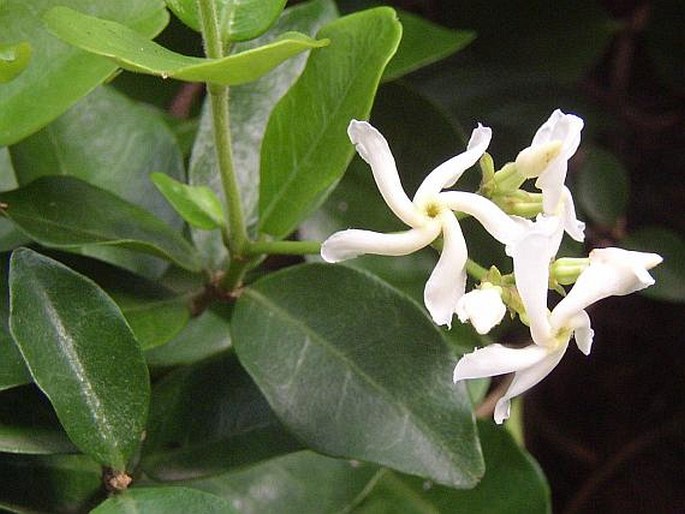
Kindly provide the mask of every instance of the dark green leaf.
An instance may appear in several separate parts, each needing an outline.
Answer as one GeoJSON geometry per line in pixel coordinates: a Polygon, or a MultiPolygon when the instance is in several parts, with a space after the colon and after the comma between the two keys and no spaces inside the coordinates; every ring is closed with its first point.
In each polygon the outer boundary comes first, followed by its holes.
{"type": "Polygon", "coordinates": [[[478,422],[485,458],[486,472],[481,482],[472,490],[460,491],[436,485],[414,477],[403,476],[390,472],[386,473],[360,507],[352,512],[360,514],[389,514],[399,512],[404,514],[449,513],[488,514],[547,514],[551,512],[550,492],[545,478],[536,462],[523,450],[519,448],[505,429],[493,426],[491,422],[478,422]]]}
{"type": "Polygon", "coordinates": [[[156,35],[167,24],[168,16],[162,0],[123,0],[116,2],[95,2],[88,0],[5,0],[0,11],[0,33],[5,42],[28,41],[33,49],[33,56],[24,72],[14,80],[0,88],[0,145],[12,144],[42,127],[60,115],[71,105],[109,77],[116,68],[115,64],[108,60],[92,55],[61,42],[46,31],[41,18],[44,12],[55,5],[64,5],[77,9],[86,10],[92,14],[119,21],[149,37],[156,35]]]}
{"type": "Polygon", "coordinates": [[[47,395],[70,438],[80,449],[102,464],[123,471],[129,458],[138,445],[146,418],[149,398],[148,374],[140,348],[116,304],[94,283],[59,263],[27,249],[19,249],[13,253],[10,263],[10,328],[36,383],[47,395]]]}
{"type": "Polygon", "coordinates": [[[594,222],[607,227],[614,227],[625,214],[628,201],[629,191],[628,175],[622,164],[611,152],[596,147],[590,149],[585,156],[585,159],[576,179],[575,197],[579,205],[583,210],[594,222]]]}
{"type": "Polygon", "coordinates": [[[383,77],[384,81],[394,80],[410,72],[444,58],[460,50],[472,42],[475,37],[475,33],[471,31],[454,31],[430,22],[418,16],[405,12],[399,11],[398,16],[403,28],[402,39],[395,55],[386,68],[383,77]]]}
{"type": "Polygon", "coordinates": [[[621,244],[629,249],[658,253],[663,257],[664,261],[654,269],[650,270],[650,274],[655,278],[656,284],[642,291],[644,295],[655,299],[676,302],[685,302],[685,242],[681,236],[675,232],[662,227],[647,227],[631,233],[621,244]]]}
{"type": "Polygon", "coordinates": [[[172,340],[166,344],[146,352],[146,360],[150,366],[166,367],[191,364],[226,350],[231,346],[228,318],[227,313],[221,311],[226,309],[219,305],[207,310],[198,317],[191,319],[184,329],[172,340]]]}
{"type": "Polygon", "coordinates": [[[0,194],[0,201],[7,205],[3,213],[18,225],[22,231],[45,246],[70,249],[87,245],[114,245],[132,249],[164,258],[192,271],[198,271],[200,267],[199,260],[193,247],[175,231],[150,213],[106,191],[69,176],[45,176],[19,189],[0,194]]]}
{"type": "Polygon", "coordinates": [[[53,455],[49,456],[3,455],[0,461],[0,505],[13,506],[10,512],[31,513],[78,513],[87,512],[105,498],[105,492],[102,486],[100,466],[85,455],[53,455]]]}
{"type": "Polygon", "coordinates": [[[309,451],[304,451],[273,459],[241,471],[228,473],[215,477],[189,482],[185,485],[212,493],[227,500],[240,509],[241,514],[299,514],[303,513],[336,514],[346,512],[366,493],[378,474],[378,469],[371,465],[325,457],[309,451]]]}
{"type": "Polygon", "coordinates": [[[224,223],[224,216],[222,204],[213,190],[206,186],[190,186],[177,181],[165,174],[157,172],[151,175],[151,180],[181,216],[190,224],[195,227],[206,230],[210,230],[222,227],[224,223]]]}
{"type": "Polygon", "coordinates": [[[214,495],[192,489],[180,487],[143,487],[145,488],[130,489],[123,493],[112,497],[91,511],[92,514],[130,514],[134,513],[157,514],[236,514],[240,513],[224,500],[214,495]]]}
{"type": "Polygon", "coordinates": [[[301,77],[276,106],[268,123],[261,150],[260,200],[260,231],[278,238],[286,236],[319,205],[341,177],[353,154],[353,147],[346,136],[346,128],[352,118],[364,119],[368,117],[378,83],[385,66],[396,50],[401,36],[401,27],[392,8],[382,7],[353,14],[334,21],[321,29],[318,36],[333,41],[330,47],[311,55],[301,77]]]}
{"type": "Polygon", "coordinates": [[[315,40],[298,33],[287,33],[268,45],[218,59],[208,59],[178,54],[146,38],[139,33],[121,24],[87,15],[65,7],[56,7],[47,12],[44,18],[49,29],[60,38],[75,46],[96,54],[111,58],[122,68],[132,71],[187,81],[208,82],[225,85],[237,85],[255,80],[289,58],[301,52],[329,44],[325,39],[315,40]]]}
{"type": "Polygon", "coordinates": [[[451,376],[456,356],[451,354],[439,331],[416,303],[373,276],[341,266],[313,264],[287,269],[258,281],[243,292],[236,305],[232,325],[233,342],[238,356],[287,427],[311,447],[324,453],[375,462],[456,487],[473,487],[482,473],[482,462],[468,396],[464,387],[452,385],[451,376]]]}
{"type": "MultiPolygon", "coordinates": [[[[304,68],[306,56],[301,54],[287,61],[255,82],[231,88],[230,96],[231,134],[235,170],[241,194],[242,205],[249,231],[255,237],[258,217],[260,149],[268,119],[276,103],[291,86],[304,68]]],[[[236,45],[238,51],[242,51],[271,42],[282,33],[293,30],[313,35],[324,25],[338,16],[333,0],[315,0],[287,8],[276,24],[268,33],[256,40],[236,45]]],[[[212,122],[208,104],[206,103],[191,158],[189,172],[189,183],[211,187],[221,198],[223,190],[217,164],[212,122]]],[[[215,232],[192,230],[192,237],[198,249],[213,267],[221,267],[227,255],[221,236],[215,232]]]]}
{"type": "Polygon", "coordinates": [[[141,465],[148,475],[159,480],[185,480],[214,474],[302,448],[301,444],[285,431],[258,389],[241,367],[233,355],[226,354],[220,357],[181,369],[171,374],[156,386],[153,392],[148,432],[141,465]]]}
{"type": "Polygon", "coordinates": [[[9,328],[9,300],[8,273],[9,255],[5,254],[0,256],[0,391],[31,382],[31,377],[21,355],[11,336],[9,328]]]}
{"type": "Polygon", "coordinates": [[[26,41],[11,45],[4,44],[0,46],[0,84],[9,82],[23,72],[28,65],[32,54],[32,49],[31,44],[26,41]]]}
{"type": "MultiPolygon", "coordinates": [[[[215,0],[219,30],[224,41],[242,41],[256,38],[267,30],[275,21],[285,6],[286,0],[241,0],[235,1],[215,0]]],[[[168,6],[185,24],[197,31],[201,31],[200,17],[196,0],[166,0],[168,6]]]]}

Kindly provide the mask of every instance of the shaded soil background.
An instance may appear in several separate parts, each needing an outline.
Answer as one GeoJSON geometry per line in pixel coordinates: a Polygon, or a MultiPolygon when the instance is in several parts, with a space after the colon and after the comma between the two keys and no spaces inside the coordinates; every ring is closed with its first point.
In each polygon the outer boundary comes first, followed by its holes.
{"type": "MultiPolygon", "coordinates": [[[[638,295],[607,299],[590,309],[596,344],[588,359],[573,348],[552,375],[527,395],[524,406],[526,444],[542,466],[550,482],[555,513],[685,513],[685,349],[683,304],[654,301],[638,295]]],[[[655,3],[626,0],[607,0],[597,3],[609,13],[617,27],[605,49],[574,84],[575,94],[593,107],[609,114],[616,124],[600,133],[600,143],[622,161],[630,173],[631,196],[627,219],[610,231],[589,225],[587,247],[605,246],[624,233],[649,224],[658,224],[685,233],[685,90],[682,82],[670,82],[658,73],[656,60],[674,51],[670,48],[650,49],[646,30],[658,31],[674,44],[673,36],[682,38],[673,48],[683,50],[682,39],[685,17],[665,16],[655,3]]],[[[479,28],[466,26],[453,2],[435,0],[391,1],[397,7],[417,13],[437,23],[454,28],[479,28]]],[[[674,67],[680,80],[685,69],[682,53],[672,53],[674,67]]],[[[458,59],[439,66],[459,66],[458,59]]],[[[511,19],[514,26],[523,20],[511,19]]],[[[497,1],[489,5],[495,11],[497,1]]]]}

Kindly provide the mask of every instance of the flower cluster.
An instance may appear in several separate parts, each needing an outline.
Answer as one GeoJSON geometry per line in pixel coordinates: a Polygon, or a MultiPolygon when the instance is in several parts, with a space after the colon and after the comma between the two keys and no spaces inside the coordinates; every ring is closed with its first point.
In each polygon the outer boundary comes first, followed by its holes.
{"type": "Polygon", "coordinates": [[[577,219],[572,196],[565,184],[568,162],[579,146],[583,122],[579,117],[556,110],[535,134],[530,146],[519,153],[516,159],[491,176],[481,189],[489,198],[480,194],[449,190],[466,170],[480,160],[490,143],[492,130],[481,125],[474,129],[465,151],[442,164],[429,173],[411,200],[403,190],[395,162],[387,142],[379,132],[367,122],[352,120],[347,132],[359,154],[370,166],[379,191],[394,214],[410,228],[406,231],[388,234],[356,229],[350,229],[335,233],[322,244],[321,255],[327,262],[339,262],[362,254],[405,255],[423,248],[442,236],[442,249],[438,261],[425,286],[423,302],[436,324],[450,326],[454,313],[463,322],[469,322],[483,335],[502,320],[508,308],[529,325],[532,343],[522,349],[493,344],[463,356],[454,369],[454,381],[515,373],[510,386],[495,408],[495,422],[500,423],[509,416],[510,400],[541,381],[561,360],[572,337],[583,354],[590,354],[593,335],[586,307],[607,296],[629,294],[655,283],[647,271],[661,262],[659,255],[609,248],[591,250],[588,258],[575,260],[576,283],[550,313],[548,306],[550,271],[565,232],[576,241],[584,240],[584,224],[577,219]],[[502,285],[483,281],[478,288],[466,293],[467,246],[455,213],[462,213],[475,217],[495,239],[504,245],[513,262],[515,294],[505,294],[502,285]],[[498,199],[525,196],[528,202],[533,195],[518,189],[526,179],[535,178],[535,186],[542,192],[535,221],[514,215],[516,204],[505,211],[498,199]]]}

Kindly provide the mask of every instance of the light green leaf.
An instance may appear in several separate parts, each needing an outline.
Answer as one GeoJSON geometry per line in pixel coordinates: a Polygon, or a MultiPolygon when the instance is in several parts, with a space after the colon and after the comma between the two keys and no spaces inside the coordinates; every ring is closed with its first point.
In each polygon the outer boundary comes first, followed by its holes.
{"type": "Polygon", "coordinates": [[[285,430],[254,383],[241,367],[234,355],[225,354],[216,358],[183,368],[170,374],[154,388],[147,434],[141,464],[147,475],[158,480],[186,480],[216,474],[275,456],[301,449],[303,445],[285,430]]]}
{"type": "Polygon", "coordinates": [[[309,451],[303,451],[269,460],[246,469],[209,478],[187,482],[184,485],[212,493],[225,499],[234,505],[239,505],[241,514],[300,514],[304,513],[335,514],[346,512],[366,493],[378,475],[378,468],[368,464],[325,457],[309,451]],[[267,489],[270,494],[259,494],[267,489]]]}
{"type": "Polygon", "coordinates": [[[208,59],[182,55],[169,50],[146,38],[122,24],[86,15],[65,7],[54,7],[45,16],[46,24],[51,31],[66,42],[93,53],[111,58],[121,67],[127,70],[181,80],[207,82],[224,85],[237,85],[255,80],[289,58],[303,51],[328,45],[328,41],[324,39],[316,40],[302,34],[292,32],[284,34],[269,45],[219,59],[208,59]]]}
{"type": "Polygon", "coordinates": [[[4,0],[0,15],[0,32],[4,41],[26,41],[32,46],[33,55],[24,72],[12,81],[0,87],[0,145],[12,144],[41,128],[61,114],[75,102],[108,78],[116,70],[116,65],[110,61],[75,48],[62,42],[47,32],[42,21],[42,14],[55,5],[63,5],[120,22],[148,37],[157,35],[169,20],[162,0],[122,0],[115,2],[95,2],[88,0],[4,0]]]}
{"type": "Polygon", "coordinates": [[[593,147],[585,155],[585,159],[576,177],[575,197],[579,205],[583,210],[594,222],[607,227],[614,227],[625,214],[628,202],[629,192],[629,182],[628,175],[623,165],[612,153],[597,147],[593,147]]]}
{"type": "Polygon", "coordinates": [[[403,28],[401,41],[395,55],[386,68],[383,77],[384,81],[393,80],[422,67],[442,59],[460,50],[472,42],[476,35],[474,31],[454,31],[430,22],[423,18],[403,11],[398,11],[398,16],[403,28]]]}
{"type": "Polygon", "coordinates": [[[128,460],[138,446],[145,422],[149,399],[148,373],[140,348],[117,305],[94,283],[59,263],[27,249],[20,249],[13,252],[10,264],[10,328],[35,382],[48,397],[70,439],[83,451],[100,463],[120,471],[125,470],[128,460]]]}
{"type": "MultiPolygon", "coordinates": [[[[243,41],[256,38],[266,31],[275,21],[285,6],[287,0],[215,0],[219,30],[223,41],[243,41]]],[[[200,17],[196,0],[166,0],[168,7],[189,27],[199,32],[201,31],[200,17]]]]}
{"type": "Polygon", "coordinates": [[[31,44],[25,41],[12,45],[0,45],[0,84],[9,82],[15,78],[25,70],[29,63],[32,53],[32,49],[31,44]]]}
{"type": "Polygon", "coordinates": [[[268,124],[261,149],[260,202],[260,232],[279,238],[285,237],[323,201],[332,188],[342,176],[354,150],[346,135],[346,128],[352,118],[364,119],[368,117],[378,83],[384,68],[396,50],[401,36],[401,27],[392,8],[382,7],[349,15],[334,21],[321,29],[317,37],[328,38],[334,42],[330,47],[311,55],[303,73],[297,82],[280,101],[274,110],[268,124]]]}
{"type": "Polygon", "coordinates": [[[91,514],[130,514],[134,513],[157,514],[240,514],[231,505],[224,500],[211,494],[196,490],[180,487],[146,487],[142,488],[131,489],[110,498],[91,511],[91,514]]]}
{"type": "Polygon", "coordinates": [[[356,514],[392,514],[398,512],[405,514],[443,514],[455,513],[482,514],[547,514],[551,512],[550,492],[545,478],[536,462],[523,450],[519,448],[505,429],[495,426],[488,421],[478,423],[486,464],[486,472],[481,482],[473,490],[459,491],[441,486],[413,477],[404,476],[391,472],[386,472],[360,507],[352,511],[356,514]]]}
{"type": "Polygon", "coordinates": [[[26,186],[10,192],[0,193],[0,201],[6,205],[2,212],[32,238],[44,245],[68,250],[86,245],[115,245],[158,256],[171,261],[188,270],[196,271],[200,269],[199,259],[193,247],[180,235],[150,213],[111,194],[73,177],[65,176],[48,176],[40,178],[26,186]]]}
{"type": "Polygon", "coordinates": [[[452,384],[452,371],[457,358],[449,350],[439,331],[416,303],[371,275],[340,266],[312,264],[287,269],[264,278],[244,290],[236,305],[232,325],[234,347],[243,365],[252,376],[276,412],[290,430],[312,448],[324,453],[378,463],[455,487],[474,487],[483,471],[468,394],[464,386],[452,384]]]}
{"type": "MultiPolygon", "coordinates": [[[[300,54],[285,62],[256,81],[232,88],[229,101],[231,114],[231,135],[235,170],[248,229],[252,236],[256,236],[256,228],[258,221],[260,150],[268,119],[277,102],[293,84],[305,66],[306,55],[300,54]]],[[[284,32],[295,31],[313,35],[324,25],[337,17],[337,10],[332,0],[313,0],[286,9],[273,28],[263,36],[253,41],[236,45],[236,51],[243,51],[269,43],[284,32]]],[[[210,186],[221,197],[223,192],[220,174],[216,162],[216,149],[209,106],[206,101],[191,157],[189,171],[189,184],[210,186]]],[[[199,250],[212,267],[221,267],[227,255],[220,233],[192,230],[192,238],[199,250]]]]}
{"type": "Polygon", "coordinates": [[[151,180],[174,208],[188,223],[195,227],[206,230],[210,230],[222,227],[224,223],[224,214],[222,204],[213,190],[206,186],[189,186],[174,179],[163,173],[156,172],[150,175],[151,180]]]}
{"type": "MultiPolygon", "coordinates": [[[[68,175],[77,177],[150,211],[179,232],[184,223],[147,178],[150,171],[161,170],[179,180],[185,176],[183,161],[177,142],[159,112],[130,100],[112,88],[102,87],[94,91],[45,128],[11,148],[12,159],[19,184],[24,185],[43,175],[68,175]]],[[[158,259],[138,254],[123,256],[112,247],[82,250],[87,254],[155,279],[164,271],[166,264],[158,259]]]]}

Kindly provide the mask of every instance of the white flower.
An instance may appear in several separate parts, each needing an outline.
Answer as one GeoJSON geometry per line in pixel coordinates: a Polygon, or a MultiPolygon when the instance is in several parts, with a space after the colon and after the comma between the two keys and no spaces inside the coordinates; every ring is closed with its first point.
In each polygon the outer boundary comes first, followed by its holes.
{"type": "Polygon", "coordinates": [[[506,312],[506,307],[501,298],[502,291],[501,287],[485,282],[477,289],[473,290],[461,297],[457,305],[456,312],[461,322],[470,321],[476,331],[480,334],[486,334],[496,325],[500,323],[506,312]]]}
{"type": "Polygon", "coordinates": [[[324,241],[321,248],[321,257],[328,262],[337,262],[364,254],[374,254],[396,256],[412,253],[430,244],[442,234],[443,238],[442,253],[424,288],[424,303],[436,324],[450,326],[458,301],[465,292],[467,251],[465,241],[453,211],[465,212],[477,218],[494,237],[505,244],[520,236],[522,229],[520,224],[508,216],[489,200],[473,193],[441,190],[453,186],[466,169],[475,164],[485,151],[491,139],[491,129],[480,125],[472,133],[466,151],[448,160],[433,170],[424,180],[411,201],[402,187],[395,162],[387,142],[377,130],[366,122],[353,120],[348,127],[348,134],[359,154],[371,167],[376,184],[384,200],[397,217],[411,228],[404,232],[385,234],[365,230],[351,229],[337,232],[324,241]]]}
{"type": "Polygon", "coordinates": [[[524,175],[528,177],[537,177],[535,185],[542,190],[543,200],[543,212],[550,216],[560,216],[564,221],[564,228],[571,237],[579,242],[584,240],[584,224],[577,219],[573,202],[570,192],[564,184],[568,167],[568,161],[575,153],[580,143],[581,132],[584,124],[583,119],[571,114],[566,114],[557,108],[552,114],[548,120],[538,129],[529,147],[521,151],[516,158],[516,167],[524,175]]]}
{"type": "Polygon", "coordinates": [[[628,251],[616,248],[595,249],[590,254],[588,267],[581,273],[572,289],[549,314],[547,307],[547,298],[550,258],[556,253],[558,246],[558,231],[555,225],[560,221],[542,216],[521,240],[509,246],[508,251],[513,258],[517,288],[526,310],[533,344],[520,349],[508,348],[498,344],[494,344],[465,355],[457,364],[454,371],[454,381],[491,376],[514,372],[514,379],[503,397],[497,402],[494,414],[495,421],[500,424],[509,417],[511,399],[534,386],[550,373],[562,358],[572,336],[581,351],[586,355],[590,353],[593,337],[589,316],[585,310],[590,304],[612,295],[626,295],[652,285],[654,281],[647,271],[663,260],[657,254],[628,251]]]}

